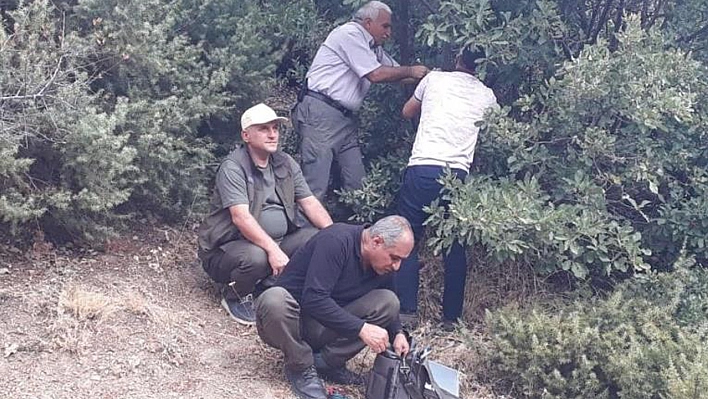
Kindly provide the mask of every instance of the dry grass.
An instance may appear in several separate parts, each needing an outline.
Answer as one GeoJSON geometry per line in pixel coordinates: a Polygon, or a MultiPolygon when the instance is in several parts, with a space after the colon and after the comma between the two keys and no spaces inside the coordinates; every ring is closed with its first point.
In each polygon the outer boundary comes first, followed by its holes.
{"type": "MultiPolygon", "coordinates": [[[[174,332],[174,328],[180,318],[180,315],[154,304],[144,295],[131,289],[125,294],[116,294],[111,296],[85,288],[76,286],[69,286],[60,292],[56,301],[56,312],[49,315],[51,323],[49,330],[50,339],[56,348],[75,354],[82,354],[89,343],[97,334],[101,334],[99,327],[121,312],[126,312],[132,315],[145,316],[145,319],[155,324],[158,329],[169,332],[168,336],[155,337],[158,341],[157,348],[171,364],[178,365],[182,363],[181,344],[182,338],[174,332]]],[[[121,324],[121,320],[117,320],[108,327],[112,327],[121,324]]]]}
{"type": "MultiPolygon", "coordinates": [[[[530,267],[512,263],[501,266],[487,266],[488,262],[479,251],[471,251],[468,258],[469,267],[465,291],[465,298],[463,316],[463,320],[467,325],[482,324],[486,311],[509,305],[529,303],[531,300],[554,295],[555,288],[549,283],[538,277],[530,267]]],[[[424,266],[421,270],[421,282],[419,296],[419,313],[422,320],[427,321],[439,320],[441,316],[441,306],[443,287],[443,266],[441,257],[435,257],[428,253],[421,256],[424,266]]]]}
{"type": "Polygon", "coordinates": [[[483,346],[487,344],[484,331],[484,320],[486,311],[508,306],[522,306],[538,299],[556,296],[557,288],[537,276],[531,268],[513,263],[491,267],[480,252],[470,251],[468,261],[469,267],[465,291],[464,309],[461,326],[457,331],[450,333],[443,332],[440,328],[441,308],[444,269],[441,257],[435,257],[430,254],[423,254],[421,259],[424,263],[421,273],[421,282],[419,294],[419,326],[413,333],[420,345],[432,347],[431,359],[454,368],[463,373],[462,388],[463,398],[491,398],[506,397],[494,393],[489,386],[478,381],[487,379],[484,364],[478,355],[483,346]]]}
{"type": "Polygon", "coordinates": [[[58,312],[60,315],[67,311],[80,321],[91,320],[102,320],[114,314],[119,308],[115,301],[103,294],[89,291],[73,286],[63,290],[59,297],[59,308],[58,312]]]}
{"type": "Polygon", "coordinates": [[[175,313],[153,303],[143,294],[137,291],[131,290],[122,297],[122,305],[125,310],[133,314],[147,317],[153,322],[159,325],[167,327],[176,324],[180,318],[179,314],[175,313]]]}

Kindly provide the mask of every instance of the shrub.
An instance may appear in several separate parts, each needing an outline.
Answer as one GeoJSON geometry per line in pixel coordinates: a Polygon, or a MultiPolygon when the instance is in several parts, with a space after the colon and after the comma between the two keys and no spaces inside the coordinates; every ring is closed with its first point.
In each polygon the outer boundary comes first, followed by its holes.
{"type": "Polygon", "coordinates": [[[694,294],[708,285],[708,272],[702,269],[690,270],[682,268],[673,273],[653,274],[633,279],[619,286],[608,298],[576,302],[550,310],[535,306],[530,310],[503,310],[488,314],[487,321],[491,343],[484,356],[491,378],[500,380],[504,385],[515,386],[522,396],[532,398],[700,398],[708,387],[708,354],[702,346],[708,331],[708,314],[705,310],[705,299],[694,294]]]}
{"type": "Polygon", "coordinates": [[[206,202],[207,184],[214,159],[210,137],[220,141],[222,120],[231,142],[238,127],[230,118],[266,96],[285,43],[283,32],[262,38],[260,32],[275,32],[270,28],[294,13],[291,8],[308,2],[278,6],[276,17],[271,17],[272,5],[235,1],[194,2],[189,0],[107,1],[88,0],[80,2],[20,2],[10,14],[15,23],[12,27],[0,30],[0,104],[1,122],[0,139],[4,142],[0,164],[0,220],[16,235],[38,227],[45,230],[49,239],[60,241],[73,239],[96,244],[112,232],[119,222],[137,214],[157,214],[168,220],[180,219],[206,202]]]}
{"type": "Polygon", "coordinates": [[[3,159],[0,163],[0,221],[17,233],[37,221],[45,228],[51,226],[79,238],[101,237],[107,230],[106,225],[112,218],[109,211],[127,200],[134,186],[141,181],[134,163],[137,151],[128,144],[129,136],[115,128],[124,121],[125,114],[121,112],[107,113],[100,108],[100,96],[90,92],[91,76],[86,73],[87,58],[95,49],[72,32],[64,34],[61,20],[53,14],[59,11],[45,1],[22,3],[14,13],[14,32],[9,35],[0,29],[0,112],[3,116],[0,138],[3,142],[3,159]]]}
{"type": "Polygon", "coordinates": [[[658,267],[673,263],[685,238],[690,255],[704,256],[703,226],[706,210],[700,194],[705,191],[705,152],[700,143],[705,133],[706,111],[702,104],[703,90],[696,91],[693,87],[705,87],[703,68],[687,54],[671,46],[659,31],[642,31],[637,17],[629,17],[626,30],[617,35],[618,45],[613,53],[603,41],[585,48],[576,59],[565,63],[543,89],[519,99],[513,106],[490,118],[480,144],[477,170],[491,179],[471,179],[467,187],[449,181],[446,187],[453,206],[447,218],[442,208],[432,208],[433,216],[429,222],[438,237],[431,243],[440,249],[454,236],[464,237],[468,244],[485,244],[495,262],[511,257],[532,264],[543,273],[569,269],[577,278],[658,267]],[[673,72],[664,78],[667,69],[673,72]]]}

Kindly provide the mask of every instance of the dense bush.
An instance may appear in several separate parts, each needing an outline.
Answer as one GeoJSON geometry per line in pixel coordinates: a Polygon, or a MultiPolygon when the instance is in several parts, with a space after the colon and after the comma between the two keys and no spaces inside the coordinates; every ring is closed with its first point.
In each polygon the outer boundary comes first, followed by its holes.
{"type": "Polygon", "coordinates": [[[480,143],[477,171],[489,179],[471,179],[466,187],[453,184],[446,186],[452,205],[449,219],[442,208],[431,209],[434,214],[430,223],[438,234],[433,243],[439,249],[450,242],[450,237],[461,236],[470,244],[485,244],[493,262],[513,258],[535,266],[540,271],[570,270],[577,277],[631,270],[645,270],[648,265],[658,266],[672,263],[685,239],[689,253],[704,257],[702,221],[706,212],[700,196],[705,189],[705,138],[708,115],[703,99],[708,90],[705,83],[705,67],[682,50],[676,48],[656,29],[642,30],[639,18],[628,17],[625,29],[616,35],[616,48],[613,52],[603,39],[583,49],[576,58],[563,64],[539,90],[523,96],[500,114],[492,117],[480,143]]]}
{"type": "MultiPolygon", "coordinates": [[[[645,0],[619,2],[527,1],[494,0],[419,2],[393,0],[395,36],[386,48],[404,64],[420,61],[430,66],[448,66],[455,48],[467,44],[483,45],[489,56],[478,67],[505,107],[482,133],[471,184],[480,186],[480,193],[472,187],[449,187],[458,218],[444,219],[439,212],[431,222],[441,235],[432,243],[440,249],[452,235],[461,235],[473,244],[483,244],[493,260],[517,260],[532,264],[543,274],[567,269],[579,278],[672,263],[682,245],[701,262],[707,257],[706,130],[706,0],[654,2],[645,0]],[[506,218],[500,225],[469,223],[482,214],[506,218]],[[506,197],[524,201],[531,207],[515,215],[506,197]]],[[[0,55],[0,138],[0,224],[17,233],[43,228],[54,238],[98,240],[119,222],[141,212],[169,219],[181,218],[204,202],[214,167],[238,135],[238,117],[244,108],[266,97],[274,82],[297,84],[329,29],[345,20],[363,0],[300,0],[291,2],[224,0],[183,0],[109,1],[2,2],[3,20],[0,55]]],[[[406,162],[415,126],[397,116],[412,87],[375,84],[360,114],[362,147],[370,173],[363,188],[340,197],[357,212],[355,220],[369,220],[393,211],[401,171],[406,162]]],[[[288,148],[293,150],[296,138],[288,137],[288,148]]]]}
{"type": "Polygon", "coordinates": [[[655,398],[694,399],[703,397],[708,387],[708,355],[703,344],[708,336],[708,313],[706,309],[705,290],[708,286],[708,272],[702,269],[689,270],[680,267],[676,272],[668,274],[652,274],[636,278],[618,287],[612,295],[605,299],[578,302],[550,310],[538,308],[531,310],[504,310],[488,314],[489,345],[483,352],[489,378],[498,381],[505,386],[513,386],[520,395],[531,398],[655,398]]]}
{"type": "Polygon", "coordinates": [[[129,135],[115,128],[125,120],[125,112],[106,113],[100,106],[100,94],[88,90],[93,78],[87,71],[89,57],[96,49],[87,45],[74,33],[63,34],[62,20],[51,13],[58,11],[45,1],[36,1],[22,7],[14,14],[13,34],[0,29],[0,96],[2,156],[0,163],[0,220],[13,231],[35,220],[42,220],[75,233],[91,235],[105,229],[112,218],[106,211],[126,201],[133,186],[142,182],[134,162],[138,152],[128,144],[129,135]]]}
{"type": "Polygon", "coordinates": [[[153,0],[140,2],[90,1],[53,3],[45,1],[19,2],[8,13],[8,23],[0,32],[0,109],[2,156],[0,163],[0,222],[17,235],[37,228],[47,231],[49,239],[100,242],[125,218],[137,214],[156,214],[168,220],[181,218],[204,203],[215,159],[212,149],[220,156],[236,137],[238,116],[245,108],[265,98],[275,78],[275,70],[287,49],[312,47],[306,39],[317,16],[310,1],[259,4],[234,1],[153,0]],[[211,142],[224,145],[215,148],[211,142]],[[296,38],[303,42],[291,43],[296,38]]]}
{"type": "MultiPolygon", "coordinates": [[[[456,237],[463,237],[470,245],[483,244],[491,264],[502,265],[511,260],[529,264],[544,275],[564,270],[579,278],[645,270],[673,263],[682,245],[702,263],[706,257],[706,164],[708,157],[705,137],[708,118],[705,56],[702,52],[708,39],[705,27],[705,0],[660,3],[638,0],[617,3],[549,1],[470,1],[446,0],[424,10],[413,9],[411,20],[423,20],[417,31],[416,54],[429,55],[431,48],[443,53],[449,46],[482,45],[489,55],[479,66],[479,74],[491,85],[505,108],[491,117],[481,136],[472,175],[467,187],[448,181],[447,196],[453,203],[449,218],[444,209],[431,207],[432,247],[439,252],[456,237]]],[[[393,163],[370,158],[372,163],[364,188],[341,197],[357,211],[356,220],[369,220],[376,215],[393,212],[397,184],[391,184],[405,162],[393,163]]],[[[376,140],[375,153],[407,152],[413,131],[397,117],[401,104],[380,103],[375,90],[368,103],[379,110],[387,109],[388,123],[364,123],[365,145],[376,140]],[[391,136],[390,122],[399,123],[396,145],[382,140],[391,136]]]]}

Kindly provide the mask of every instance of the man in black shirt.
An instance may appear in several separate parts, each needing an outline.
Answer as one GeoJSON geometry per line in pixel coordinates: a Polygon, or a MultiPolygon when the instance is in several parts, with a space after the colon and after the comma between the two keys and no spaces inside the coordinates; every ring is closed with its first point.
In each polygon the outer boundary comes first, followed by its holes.
{"type": "Polygon", "coordinates": [[[293,255],[275,287],[269,289],[259,296],[256,302],[256,323],[260,337],[268,344],[284,352],[286,376],[294,392],[301,398],[328,398],[320,377],[332,382],[346,384],[362,384],[360,376],[346,369],[346,362],[367,346],[377,353],[384,351],[391,341],[395,352],[405,354],[409,349],[408,342],[402,330],[399,318],[399,302],[393,291],[391,272],[397,271],[401,263],[410,253],[413,247],[413,233],[407,220],[399,216],[390,216],[380,220],[370,227],[337,223],[319,232],[293,255]]]}

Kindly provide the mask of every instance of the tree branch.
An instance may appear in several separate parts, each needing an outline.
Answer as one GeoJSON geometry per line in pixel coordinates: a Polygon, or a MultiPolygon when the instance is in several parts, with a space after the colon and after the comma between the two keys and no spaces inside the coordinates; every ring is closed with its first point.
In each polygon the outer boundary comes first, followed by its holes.
{"type": "Polygon", "coordinates": [[[607,22],[609,12],[612,6],[613,0],[607,0],[607,1],[601,15],[598,20],[594,31],[591,37],[591,43],[595,43],[598,37],[603,25],[607,22]]]}
{"type": "Polygon", "coordinates": [[[702,27],[702,28],[695,32],[687,36],[682,36],[682,37],[678,39],[678,41],[687,43],[692,41],[696,39],[697,37],[702,35],[706,33],[708,33],[708,25],[706,25],[702,27]]]}
{"type": "Polygon", "coordinates": [[[46,83],[40,90],[38,93],[27,95],[17,95],[0,97],[0,102],[4,101],[21,100],[25,100],[36,99],[44,96],[45,92],[54,81],[60,70],[61,66],[64,56],[62,55],[59,59],[52,75],[46,83]]]}
{"type": "Polygon", "coordinates": [[[433,14],[437,12],[437,8],[436,10],[427,0],[419,0],[421,4],[423,4],[429,11],[429,12],[433,14]]]}

